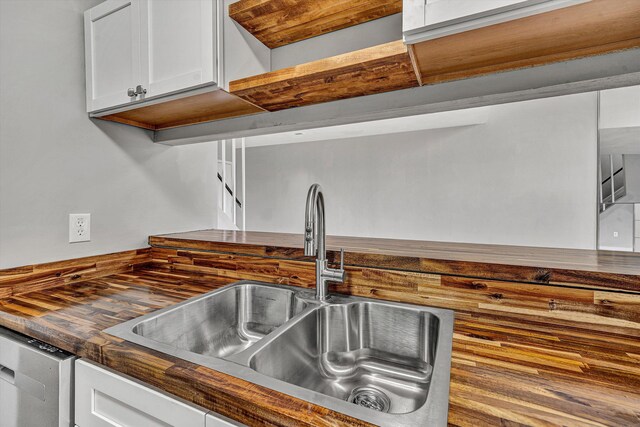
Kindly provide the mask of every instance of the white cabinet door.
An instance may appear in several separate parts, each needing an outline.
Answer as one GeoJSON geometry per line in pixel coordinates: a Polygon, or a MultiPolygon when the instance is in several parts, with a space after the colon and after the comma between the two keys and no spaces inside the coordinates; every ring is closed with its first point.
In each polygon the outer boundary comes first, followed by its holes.
{"type": "Polygon", "coordinates": [[[140,69],[140,0],[108,0],[85,12],[85,45],[87,100],[87,111],[95,111],[135,101],[136,97],[129,97],[127,91],[140,83],[141,76],[140,69]]]}
{"type": "Polygon", "coordinates": [[[75,422],[80,427],[203,427],[205,423],[205,412],[104,368],[79,359],[76,363],[75,378],[75,422]]]}
{"type": "Polygon", "coordinates": [[[403,30],[405,42],[410,44],[454,34],[550,11],[586,2],[591,0],[403,0],[403,30]]]}
{"type": "Polygon", "coordinates": [[[521,6],[534,3],[541,3],[544,1],[536,0],[475,0],[471,1],[467,0],[426,0],[427,9],[426,12],[426,25],[431,25],[459,18],[510,6],[521,6]]]}
{"type": "Polygon", "coordinates": [[[205,85],[216,83],[216,0],[141,0],[141,47],[143,54],[140,59],[143,78],[142,85],[147,90],[146,97],[157,96],[205,85]]]}

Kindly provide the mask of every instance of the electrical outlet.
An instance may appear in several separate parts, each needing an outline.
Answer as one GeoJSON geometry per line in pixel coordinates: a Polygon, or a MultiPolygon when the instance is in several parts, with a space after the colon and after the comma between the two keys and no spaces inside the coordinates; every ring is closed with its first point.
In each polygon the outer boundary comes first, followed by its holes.
{"type": "Polygon", "coordinates": [[[81,242],[90,241],[90,214],[69,214],[69,243],[81,242]]]}

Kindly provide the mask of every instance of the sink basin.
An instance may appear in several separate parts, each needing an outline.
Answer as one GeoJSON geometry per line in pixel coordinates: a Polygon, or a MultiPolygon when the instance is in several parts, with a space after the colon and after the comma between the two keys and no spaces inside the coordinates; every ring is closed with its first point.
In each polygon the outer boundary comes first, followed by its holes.
{"type": "Polygon", "coordinates": [[[249,366],[260,373],[292,384],[343,400],[352,402],[359,398],[358,404],[380,411],[396,414],[410,413],[423,406],[427,398],[438,336],[439,319],[429,312],[372,302],[325,305],[313,312],[271,341],[251,358],[249,366]]]}
{"type": "Polygon", "coordinates": [[[214,369],[380,426],[446,426],[447,421],[453,325],[453,311],[356,297],[334,295],[326,302],[315,301],[313,291],[295,287],[242,281],[107,329],[107,333],[166,354],[214,369]]]}
{"type": "Polygon", "coordinates": [[[247,349],[306,308],[309,304],[302,300],[291,290],[258,284],[245,284],[224,289],[175,308],[138,323],[131,329],[134,334],[180,349],[199,354],[222,358],[228,357],[247,349]]]}

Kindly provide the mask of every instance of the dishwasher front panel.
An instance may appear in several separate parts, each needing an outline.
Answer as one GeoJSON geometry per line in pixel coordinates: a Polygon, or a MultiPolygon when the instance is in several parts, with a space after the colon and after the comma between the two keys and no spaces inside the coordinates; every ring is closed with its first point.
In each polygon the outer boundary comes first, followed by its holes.
{"type": "Polygon", "coordinates": [[[73,427],[73,366],[74,356],[54,347],[4,328],[0,328],[0,427],[73,427]]]}

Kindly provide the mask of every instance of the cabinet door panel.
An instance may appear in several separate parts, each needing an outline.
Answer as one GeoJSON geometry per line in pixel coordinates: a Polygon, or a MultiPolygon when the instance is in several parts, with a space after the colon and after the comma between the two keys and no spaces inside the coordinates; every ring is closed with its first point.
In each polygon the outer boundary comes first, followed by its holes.
{"type": "Polygon", "coordinates": [[[76,364],[75,381],[75,422],[82,427],[202,427],[205,423],[205,412],[197,409],[141,384],[96,365],[79,360],[76,364]]]}
{"type": "Polygon", "coordinates": [[[141,12],[142,61],[143,85],[148,91],[146,97],[160,95],[208,84],[215,84],[215,0],[143,0],[141,12]]]}
{"type": "Polygon", "coordinates": [[[119,105],[135,100],[135,97],[129,97],[127,93],[128,89],[140,84],[140,67],[139,0],[109,0],[85,12],[85,41],[86,63],[87,93],[87,111],[94,111],[119,105]]]}
{"type": "Polygon", "coordinates": [[[473,1],[465,0],[426,0],[426,25],[430,25],[463,17],[508,6],[519,6],[544,2],[539,0],[477,0],[473,1]]]}
{"type": "Polygon", "coordinates": [[[551,11],[590,1],[591,0],[403,0],[403,31],[405,42],[411,44],[455,34],[551,11]]]}

